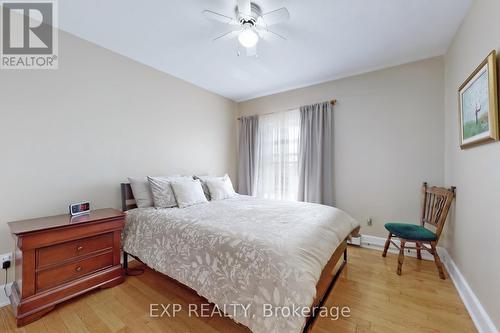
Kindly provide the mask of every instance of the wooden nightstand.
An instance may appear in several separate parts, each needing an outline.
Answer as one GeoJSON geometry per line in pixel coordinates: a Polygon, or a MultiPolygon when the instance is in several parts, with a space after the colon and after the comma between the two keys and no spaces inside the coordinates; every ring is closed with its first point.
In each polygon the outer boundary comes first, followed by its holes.
{"type": "Polygon", "coordinates": [[[88,214],[71,218],[69,214],[7,223],[16,242],[15,259],[15,280],[12,286],[10,299],[17,321],[17,326],[23,326],[39,318],[54,308],[57,304],[93,289],[111,287],[123,282],[124,278],[123,270],[120,264],[121,233],[124,223],[125,213],[112,209],[102,209],[93,211],[88,214]]]}

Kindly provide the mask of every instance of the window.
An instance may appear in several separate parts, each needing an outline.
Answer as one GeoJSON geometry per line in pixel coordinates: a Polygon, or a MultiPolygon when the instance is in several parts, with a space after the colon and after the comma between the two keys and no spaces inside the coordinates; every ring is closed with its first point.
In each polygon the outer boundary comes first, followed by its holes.
{"type": "Polygon", "coordinates": [[[259,134],[257,156],[256,189],[256,196],[268,199],[293,200],[297,200],[298,191],[299,147],[300,119],[300,113],[298,109],[292,111],[282,112],[261,116],[259,119],[259,134]]]}

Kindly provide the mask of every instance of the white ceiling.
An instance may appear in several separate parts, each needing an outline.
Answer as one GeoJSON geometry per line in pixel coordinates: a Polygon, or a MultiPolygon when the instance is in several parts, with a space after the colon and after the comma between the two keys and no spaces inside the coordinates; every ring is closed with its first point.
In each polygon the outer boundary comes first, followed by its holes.
{"type": "Polygon", "coordinates": [[[444,54],[467,10],[471,0],[254,0],[265,12],[285,6],[289,9],[291,20],[273,27],[275,31],[288,37],[288,41],[264,42],[259,43],[259,58],[236,56],[236,39],[213,43],[211,39],[229,30],[222,24],[209,21],[201,14],[205,8],[232,16],[236,0],[150,0],[146,1],[128,0],[59,0],[59,26],[64,30],[128,57],[234,100],[239,101],[343,77],[444,54]]]}

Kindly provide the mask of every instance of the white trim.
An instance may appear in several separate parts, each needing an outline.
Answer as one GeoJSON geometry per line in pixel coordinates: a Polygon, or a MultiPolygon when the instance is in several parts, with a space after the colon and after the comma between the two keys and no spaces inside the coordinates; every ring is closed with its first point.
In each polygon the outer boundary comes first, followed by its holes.
{"type": "Polygon", "coordinates": [[[480,333],[499,333],[499,331],[496,327],[486,311],[473,291],[449,254],[445,248],[439,248],[438,252],[442,261],[445,266],[447,271],[453,282],[476,327],[480,333]]]}
{"type": "MultiPolygon", "coordinates": [[[[361,247],[373,249],[383,251],[386,239],[381,237],[374,236],[368,235],[361,235],[362,238],[361,243],[361,247]]],[[[432,256],[425,250],[421,252],[422,256],[422,259],[427,260],[434,260],[432,256]]],[[[407,256],[416,257],[416,250],[410,249],[411,250],[406,249],[404,254],[407,256]]],[[[393,253],[397,253],[399,252],[392,244],[389,248],[388,252],[393,253]]],[[[399,239],[393,239],[394,242],[399,245],[399,239]]]]}
{"type": "MultiPolygon", "coordinates": [[[[5,295],[4,288],[5,285],[0,285],[0,307],[3,307],[9,304],[10,304],[10,302],[9,298],[5,295]]],[[[7,286],[7,291],[9,292],[11,289],[12,283],[8,283],[7,286]]]]}
{"type": "MultiPolygon", "coordinates": [[[[437,250],[441,260],[443,263],[461,298],[479,333],[500,333],[484,308],[451,257],[445,248],[438,247],[437,250]]],[[[361,247],[373,249],[382,251],[384,247],[386,239],[381,237],[366,235],[362,235],[361,247]]],[[[428,260],[433,260],[433,257],[426,251],[422,251],[422,258],[428,260]]],[[[404,254],[416,257],[416,251],[411,249],[409,254],[406,250],[404,254]]],[[[391,245],[389,252],[394,253],[399,252],[391,245]]],[[[398,244],[398,240],[393,240],[398,244]]]]}

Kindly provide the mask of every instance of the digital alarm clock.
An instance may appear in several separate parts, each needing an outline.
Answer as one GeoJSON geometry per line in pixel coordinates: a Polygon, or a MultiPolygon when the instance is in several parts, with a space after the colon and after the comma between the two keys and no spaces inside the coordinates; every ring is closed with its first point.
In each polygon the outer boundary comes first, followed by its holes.
{"type": "Polygon", "coordinates": [[[79,203],[71,204],[69,207],[69,211],[71,216],[73,216],[85,214],[90,212],[90,203],[88,202],[81,202],[83,203],[79,203]]]}

